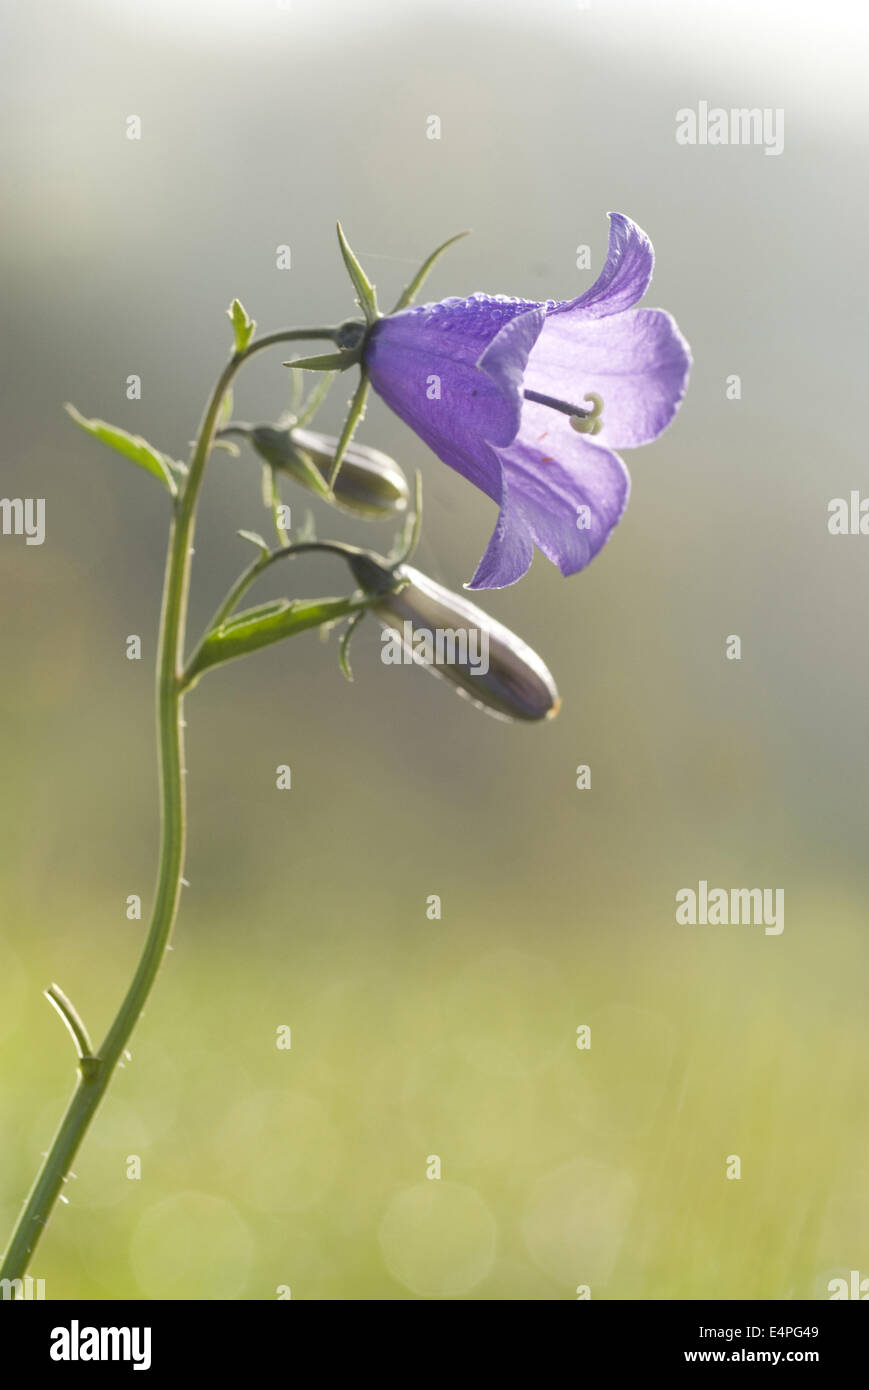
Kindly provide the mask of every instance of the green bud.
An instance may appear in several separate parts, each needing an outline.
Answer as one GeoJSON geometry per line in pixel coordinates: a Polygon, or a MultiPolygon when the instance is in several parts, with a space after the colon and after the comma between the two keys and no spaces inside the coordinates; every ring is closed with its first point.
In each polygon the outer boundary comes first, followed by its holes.
{"type": "MultiPolygon", "coordinates": [[[[371,519],[384,518],[406,510],[409,498],[408,483],[402,470],[394,460],[377,449],[351,442],[346,449],[342,466],[333,488],[332,498],[338,506],[359,516],[371,519]]],[[[256,426],[250,432],[251,443],[261,457],[273,466],[289,474],[298,482],[321,495],[328,495],[328,480],[334,461],[338,440],[334,437],[303,429],[256,426]]]]}
{"type": "Polygon", "coordinates": [[[556,717],[561,703],[554,680],[541,658],[510,630],[463,597],[449,591],[409,565],[401,565],[390,571],[365,555],[350,563],[359,584],[370,594],[382,591],[382,598],[371,608],[384,630],[383,660],[388,664],[415,662],[457,686],[458,690],[485,711],[505,720],[537,721],[556,717]],[[405,581],[400,589],[391,587],[398,581],[405,581]]]}

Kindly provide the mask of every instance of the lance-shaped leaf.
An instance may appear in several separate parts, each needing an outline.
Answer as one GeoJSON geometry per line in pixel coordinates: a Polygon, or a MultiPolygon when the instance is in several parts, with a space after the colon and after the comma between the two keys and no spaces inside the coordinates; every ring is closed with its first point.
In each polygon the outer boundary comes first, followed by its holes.
{"type": "Polygon", "coordinates": [[[173,496],[177,494],[177,486],[169,460],[142,437],[133,435],[98,418],[87,419],[72,404],[66,403],[65,408],[70,416],[83,430],[132,461],[162,481],[173,496]]]}
{"type": "Polygon", "coordinates": [[[368,323],[373,323],[379,317],[374,286],[370,281],[347,241],[340,222],[337,222],[337,231],[341,253],[357,295],[357,301],[368,323]]]}
{"type": "Polygon", "coordinates": [[[227,312],[233,327],[235,353],[239,354],[245,351],[256,329],[256,321],[250,318],[240,301],[236,297],[227,312]]]}
{"type": "Polygon", "coordinates": [[[208,634],[197,650],[184,677],[184,684],[187,689],[210,667],[243,656],[309,629],[331,623],[353,615],[369,607],[372,601],[370,596],[356,594],[350,597],[295,601],[281,600],[269,602],[236,615],[208,634]]]}
{"type": "Polygon", "coordinates": [[[457,241],[470,234],[467,230],[452,237],[440,246],[425,260],[412,280],[406,287],[393,308],[390,312],[394,314],[403,310],[411,305],[425,280],[437,261],[444,252],[457,241]]]}
{"type": "Polygon", "coordinates": [[[270,554],[270,546],[259,533],[244,529],[236,531],[240,537],[250,542],[259,548],[262,553],[266,555],[270,554]]]}

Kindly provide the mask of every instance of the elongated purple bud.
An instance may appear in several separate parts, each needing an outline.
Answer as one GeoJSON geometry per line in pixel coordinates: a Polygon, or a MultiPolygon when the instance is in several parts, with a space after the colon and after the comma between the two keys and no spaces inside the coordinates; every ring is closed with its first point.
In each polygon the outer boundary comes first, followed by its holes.
{"type": "Polygon", "coordinates": [[[377,592],[384,577],[408,580],[398,591],[386,590],[373,610],[384,630],[381,657],[387,664],[423,664],[431,672],[453,683],[461,693],[487,712],[506,720],[535,721],[550,719],[557,715],[561,702],[552,676],[540,657],[514,633],[465,598],[450,591],[409,565],[401,565],[392,573],[362,558],[353,566],[358,582],[369,592],[377,592]]]}

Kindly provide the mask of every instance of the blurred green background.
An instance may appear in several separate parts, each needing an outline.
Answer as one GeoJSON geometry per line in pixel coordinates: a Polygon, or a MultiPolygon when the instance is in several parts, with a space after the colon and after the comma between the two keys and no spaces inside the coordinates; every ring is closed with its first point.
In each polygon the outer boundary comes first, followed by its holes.
{"type": "MultiPolygon", "coordinates": [[[[125,920],[127,894],[151,900],[157,841],[151,671],[167,523],[166,498],[151,480],[74,429],[60,408],[67,398],[182,457],[231,337],[223,309],[238,294],[263,329],[344,318],[354,307],[332,231],[338,216],[388,304],[431,247],[465,226],[475,231],[437,267],[428,297],[484,290],[541,299],[579,294],[603,262],[609,208],[629,213],[653,237],[659,264],[647,302],[671,309],[695,351],[694,378],[674,428],[628,460],[634,491],[626,518],[590,570],[566,582],[540,556],[522,584],[481,600],[545,656],[565,700],[559,720],[537,729],[495,723],[418,669],[383,667],[373,623],[356,635],[352,688],[339,676],[334,645],[309,634],[207,678],[187,702],[190,854],[175,947],[32,1267],[52,1298],[275,1298],[280,1285],[305,1299],[571,1299],[587,1283],[594,1298],[824,1298],[829,1278],[869,1269],[866,788],[868,539],[828,535],[828,500],[865,488],[866,150],[865,14],[857,4],[404,4],[78,1],[61,6],[7,5],[2,63],[6,175],[3,496],[46,497],[46,544],[0,537],[3,942],[0,972],[0,1243],[6,1237],[73,1083],[72,1048],[39,991],[56,978],[101,1037],[133,971],[145,925],[125,920]],[[698,103],[785,109],[785,152],[676,145],[674,113],[698,103]],[[674,893],[705,877],[711,885],[784,888],[785,929],[676,927],[674,893]],[[742,636],[742,662],[724,660],[727,635],[742,636]],[[125,660],[130,633],[143,636],[144,660],[125,660]],[[279,763],[292,765],[292,791],[274,789],[279,763]],[[142,375],[142,401],[125,400],[128,374],[142,375]],[[591,765],[592,790],[575,790],[577,764],[591,765]],[[578,1025],[592,1025],[592,1051],[576,1050],[578,1025]],[[724,398],[730,373],[742,376],[742,400],[724,398]],[[724,1179],[729,1154],[742,1157],[741,1181],[724,1179]],[[576,270],[579,244],[592,247],[592,271],[576,270]],[[292,270],[275,269],[278,245],[291,246],[292,270]],[[124,137],[128,115],[141,116],[142,140],[124,137]],[[442,896],[442,921],[425,918],[431,893],[442,896]],[[275,1048],[279,1026],[292,1027],[292,1051],[275,1048]],[[441,116],[442,140],[426,139],[428,115],[441,116]]],[[[424,472],[427,523],[418,566],[457,589],[472,573],[494,523],[494,506],[444,467],[376,400],[359,436],[424,472]]],[[[191,627],[197,631],[250,553],[235,529],[265,527],[255,463],[218,453],[211,464],[197,540],[191,627]]],[[[236,388],[237,415],[272,420],[289,402],[280,351],[251,364],[236,388]]],[[[260,585],[259,595],[344,592],[342,567],[317,559],[260,585]]],[[[315,503],[319,533],[387,547],[392,528],[352,523],[315,503]]],[[[340,381],[317,423],[336,429],[348,394],[340,381]]],[[[286,488],[297,520],[307,500],[286,488]]]]}

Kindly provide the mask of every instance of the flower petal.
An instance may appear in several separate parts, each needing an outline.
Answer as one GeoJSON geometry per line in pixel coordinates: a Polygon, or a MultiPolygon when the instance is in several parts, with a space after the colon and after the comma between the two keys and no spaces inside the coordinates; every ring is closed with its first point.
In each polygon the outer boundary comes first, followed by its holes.
{"type": "Polygon", "coordinates": [[[590,288],[577,298],[559,305],[551,312],[551,316],[582,308],[584,317],[599,317],[612,315],[631,307],[643,296],[651,280],[654,264],[654,252],[650,239],[632,220],[620,213],[610,213],[609,243],[606,261],[598,278],[590,288]]]}
{"type": "MultiPolygon", "coordinates": [[[[531,353],[545,323],[546,309],[541,305],[530,309],[515,317],[502,328],[484,351],[478,363],[479,368],[498,384],[504,395],[513,401],[515,408],[515,422],[511,439],[518,433],[524,403],[523,394],[525,370],[531,353]]],[[[496,445],[510,441],[492,440],[496,445]]]]}
{"type": "Polygon", "coordinates": [[[510,496],[508,476],[503,471],[499,516],[488,545],[472,579],[465,587],[472,589],[499,588],[511,585],[523,577],[531,565],[534,547],[525,518],[510,496]]]}
{"type": "Polygon", "coordinates": [[[501,587],[516,582],[530,566],[534,543],[565,577],[584,569],[603,547],[624,512],[630,490],[630,478],[620,457],[572,430],[568,419],[536,404],[526,403],[520,435],[508,448],[497,451],[503,468],[501,511],[491,541],[469,588],[501,587]]]}
{"type": "Polygon", "coordinates": [[[605,318],[585,319],[582,310],[548,317],[529,359],[525,386],[582,405],[585,394],[592,391],[603,397],[603,427],[595,440],[614,448],[632,447],[652,441],[670,423],[685,392],[691,361],[690,350],[671,315],[659,309],[640,309],[605,318]]]}

